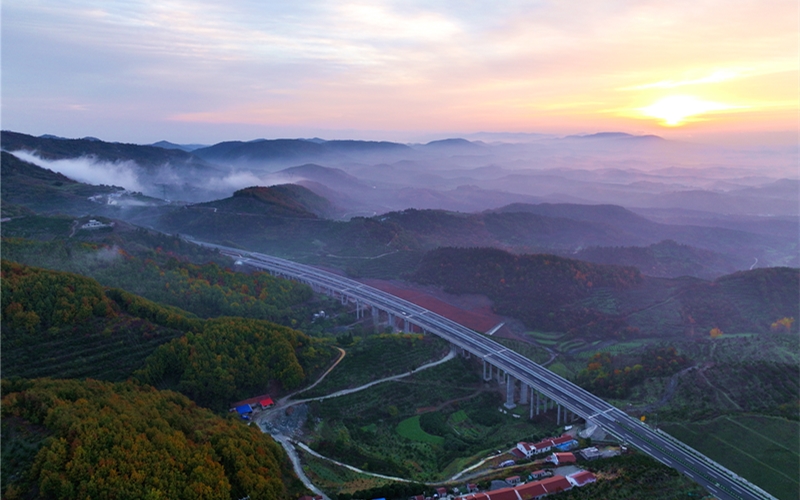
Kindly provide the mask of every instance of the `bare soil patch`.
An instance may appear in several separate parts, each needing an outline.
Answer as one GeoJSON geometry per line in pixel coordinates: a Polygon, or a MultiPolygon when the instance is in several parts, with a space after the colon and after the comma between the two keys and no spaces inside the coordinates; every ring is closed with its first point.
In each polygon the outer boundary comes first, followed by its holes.
{"type": "MultiPolygon", "coordinates": [[[[371,279],[363,279],[364,283],[385,292],[390,293],[432,311],[467,327],[480,332],[486,332],[507,319],[494,313],[491,300],[487,297],[482,295],[456,295],[448,294],[434,287],[414,285],[406,282],[371,279]]],[[[501,330],[506,330],[505,325],[501,330]]],[[[496,334],[502,334],[499,330],[496,334]]]]}

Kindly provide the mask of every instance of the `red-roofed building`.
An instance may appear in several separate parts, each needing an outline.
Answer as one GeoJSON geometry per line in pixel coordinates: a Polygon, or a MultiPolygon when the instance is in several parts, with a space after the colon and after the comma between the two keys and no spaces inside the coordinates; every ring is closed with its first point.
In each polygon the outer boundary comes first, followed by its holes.
{"type": "Polygon", "coordinates": [[[558,438],[551,439],[552,446],[560,450],[565,451],[574,447],[578,445],[578,442],[571,436],[565,434],[558,438]]]}
{"type": "Polygon", "coordinates": [[[492,491],[486,493],[489,499],[490,500],[519,500],[517,493],[515,488],[510,487],[508,488],[504,488],[492,491]]]}
{"type": "Polygon", "coordinates": [[[581,471],[570,475],[566,477],[573,486],[581,487],[587,484],[591,483],[596,482],[597,478],[594,474],[588,471],[581,471]]]}
{"type": "Polygon", "coordinates": [[[513,476],[506,478],[506,482],[513,486],[514,486],[518,485],[521,481],[521,480],[520,476],[516,475],[518,476],[513,476]]]}
{"type": "Polygon", "coordinates": [[[441,498],[447,495],[447,489],[444,487],[440,487],[436,489],[436,492],[440,498],[441,498]]]}
{"type": "Polygon", "coordinates": [[[552,448],[552,442],[550,439],[546,439],[532,445],[533,449],[532,454],[537,454],[544,453],[548,451],[552,448]]]}
{"type": "Polygon", "coordinates": [[[547,495],[546,489],[538,482],[532,482],[524,485],[518,486],[516,489],[518,494],[522,500],[531,500],[538,499],[542,498],[547,495]]]}
{"type": "Polygon", "coordinates": [[[272,398],[271,397],[267,397],[265,398],[260,400],[259,404],[261,405],[262,409],[265,409],[270,407],[274,405],[275,404],[272,398]]]}
{"type": "Polygon", "coordinates": [[[553,438],[549,438],[535,443],[521,442],[517,445],[516,449],[525,454],[526,459],[531,457],[531,456],[547,452],[553,447],[553,438]]]}
{"type": "Polygon", "coordinates": [[[555,493],[562,491],[567,491],[572,489],[572,484],[563,476],[558,475],[550,478],[544,479],[537,482],[543,486],[548,494],[555,493]]]}
{"type": "Polygon", "coordinates": [[[259,404],[264,400],[268,400],[272,401],[271,397],[267,393],[262,395],[258,396],[237,402],[231,404],[231,408],[234,408],[245,405],[255,406],[259,404]]]}
{"type": "Polygon", "coordinates": [[[477,485],[473,483],[469,483],[468,485],[467,483],[467,488],[468,492],[473,493],[478,492],[478,487],[477,485]]]}
{"type": "Polygon", "coordinates": [[[489,496],[485,493],[471,493],[466,495],[458,497],[457,496],[457,500],[490,500],[489,496]]]}
{"type": "Polygon", "coordinates": [[[575,463],[576,462],[576,458],[574,454],[570,452],[565,452],[561,453],[554,453],[545,460],[551,462],[556,465],[575,463]]]}

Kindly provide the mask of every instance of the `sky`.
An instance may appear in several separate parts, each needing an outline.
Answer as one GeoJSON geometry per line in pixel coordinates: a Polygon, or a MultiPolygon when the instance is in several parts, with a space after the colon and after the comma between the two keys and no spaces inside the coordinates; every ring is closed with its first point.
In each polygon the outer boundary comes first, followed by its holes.
{"type": "Polygon", "coordinates": [[[583,0],[482,2],[470,0],[337,1],[191,0],[2,0],[1,128],[37,135],[48,133],[66,137],[96,136],[108,141],[202,143],[260,138],[309,137],[420,141],[479,132],[525,132],[557,135],[617,131],[707,142],[797,143],[800,102],[800,66],[798,1],[794,0],[583,0]]]}

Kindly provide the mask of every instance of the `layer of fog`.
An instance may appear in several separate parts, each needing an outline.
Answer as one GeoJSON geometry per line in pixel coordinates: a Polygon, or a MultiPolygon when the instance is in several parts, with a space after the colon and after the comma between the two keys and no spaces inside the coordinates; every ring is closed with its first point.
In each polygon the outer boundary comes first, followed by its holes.
{"type": "Polygon", "coordinates": [[[494,143],[457,141],[442,141],[384,152],[351,150],[337,154],[259,160],[257,155],[221,163],[232,170],[252,172],[268,185],[287,179],[301,184],[351,210],[383,212],[408,208],[474,211],[496,208],[511,203],[563,202],[589,204],[613,204],[642,209],[683,209],[724,214],[753,215],[798,215],[797,148],[733,149],[668,141],[654,137],[613,136],[607,137],[544,138],[525,143],[494,143]]]}
{"type": "Polygon", "coordinates": [[[87,157],[53,160],[44,159],[32,152],[20,150],[11,152],[16,157],[27,162],[52,171],[60,173],[71,179],[81,182],[94,185],[106,185],[122,187],[129,191],[141,192],[143,187],[138,178],[135,163],[130,161],[116,163],[100,162],[87,157]]]}
{"type": "MultiPolygon", "coordinates": [[[[229,196],[235,191],[252,185],[275,184],[292,181],[284,176],[272,174],[259,174],[245,169],[218,172],[221,175],[208,175],[208,173],[176,168],[168,164],[155,169],[140,167],[135,161],[110,162],[97,160],[93,157],[86,157],[52,160],[43,158],[34,152],[19,150],[10,152],[19,159],[64,175],[72,180],[93,185],[106,185],[120,187],[131,193],[140,193],[158,199],[198,202],[207,201],[229,196]]],[[[92,201],[113,205],[144,205],[145,203],[129,199],[122,199],[112,194],[92,201]]]]}
{"type": "Polygon", "coordinates": [[[497,208],[512,203],[560,202],[590,204],[615,204],[642,210],[673,209],[735,215],[798,215],[797,148],[775,147],[758,149],[713,147],[665,140],[653,136],[637,137],[620,134],[600,134],[595,136],[562,138],[534,137],[525,142],[492,142],[457,140],[394,147],[383,150],[357,141],[326,155],[282,154],[258,155],[270,141],[241,143],[249,156],[223,160],[198,153],[206,165],[163,165],[157,168],[142,168],[131,161],[111,163],[88,157],[51,161],[31,153],[15,152],[18,157],[85,183],[115,185],[161,199],[194,203],[228,197],[235,191],[249,186],[300,183],[338,205],[344,213],[380,213],[408,208],[453,210],[471,212],[497,208]]]}

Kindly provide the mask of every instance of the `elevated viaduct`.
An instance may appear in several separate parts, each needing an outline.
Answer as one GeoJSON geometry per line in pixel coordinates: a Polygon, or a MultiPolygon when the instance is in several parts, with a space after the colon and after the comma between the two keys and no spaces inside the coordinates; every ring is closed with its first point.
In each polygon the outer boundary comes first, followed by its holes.
{"type": "Polygon", "coordinates": [[[636,448],[684,474],[704,487],[717,498],[725,500],[775,499],[770,494],[663,431],[652,429],[614,406],[512,350],[481,334],[410,302],[356,281],[309,266],[263,254],[199,242],[195,242],[219,250],[244,264],[267,271],[274,275],[308,284],[316,291],[339,298],[344,303],[355,303],[357,316],[364,317],[367,310],[375,317],[382,312],[393,326],[400,323],[406,332],[414,326],[424,332],[436,335],[456,346],[465,354],[482,360],[485,380],[495,376],[506,385],[506,407],[514,407],[517,403],[529,405],[531,416],[551,405],[556,405],[558,422],[576,416],[599,426],[623,442],[636,448]]]}

